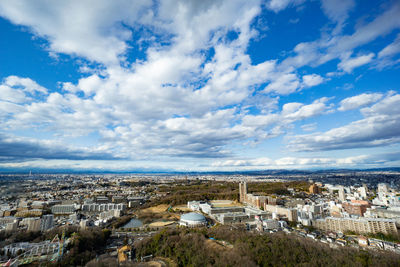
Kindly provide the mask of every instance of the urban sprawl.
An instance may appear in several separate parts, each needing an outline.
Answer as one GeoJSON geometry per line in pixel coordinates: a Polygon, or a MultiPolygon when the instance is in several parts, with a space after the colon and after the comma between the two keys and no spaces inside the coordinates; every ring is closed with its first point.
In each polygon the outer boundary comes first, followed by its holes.
{"type": "Polygon", "coordinates": [[[135,244],[165,228],[198,227],[213,227],[217,225],[228,225],[235,229],[243,229],[250,232],[271,233],[280,232],[323,243],[333,248],[349,246],[361,249],[400,253],[400,244],[397,238],[400,225],[400,193],[399,182],[400,174],[396,172],[338,172],[321,174],[219,175],[143,175],[72,175],[59,174],[49,175],[1,175],[0,183],[0,266],[15,266],[40,262],[58,262],[67,254],[76,236],[68,234],[68,229],[88,229],[95,228],[109,231],[109,237],[102,252],[110,257],[114,257],[116,262],[139,261],[151,260],[152,256],[138,258],[135,254],[135,244]],[[233,184],[233,197],[217,199],[197,196],[182,203],[165,203],[178,189],[186,187],[219,184],[233,184]],[[285,187],[283,192],[266,193],[261,190],[250,190],[250,185],[282,183],[285,187]],[[303,181],[302,187],[290,186],[293,181],[303,181]],[[35,240],[25,240],[19,236],[27,236],[34,235],[35,240]],[[47,234],[48,238],[39,238],[47,234]]]}

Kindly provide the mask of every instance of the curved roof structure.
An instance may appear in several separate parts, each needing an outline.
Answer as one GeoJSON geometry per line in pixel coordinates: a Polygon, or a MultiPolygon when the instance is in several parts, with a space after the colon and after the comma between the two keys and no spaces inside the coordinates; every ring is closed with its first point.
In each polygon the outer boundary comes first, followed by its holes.
{"type": "Polygon", "coordinates": [[[202,221],[206,221],[206,218],[201,214],[193,212],[189,212],[191,213],[184,214],[181,216],[181,220],[190,221],[197,221],[201,222],[202,221]]]}

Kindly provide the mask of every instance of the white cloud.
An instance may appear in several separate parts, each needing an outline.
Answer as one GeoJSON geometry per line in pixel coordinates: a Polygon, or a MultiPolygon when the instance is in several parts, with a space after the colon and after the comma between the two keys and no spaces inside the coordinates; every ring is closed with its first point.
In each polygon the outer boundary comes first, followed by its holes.
{"type": "Polygon", "coordinates": [[[266,4],[267,9],[268,9],[276,13],[283,10],[289,6],[296,6],[301,4],[305,1],[303,0],[268,0],[266,4]]]}
{"type": "Polygon", "coordinates": [[[152,1],[148,0],[134,1],[120,1],[114,2],[99,0],[101,1],[82,1],[76,0],[65,2],[50,2],[43,0],[33,2],[24,0],[10,2],[0,2],[0,15],[4,16],[15,24],[28,26],[34,34],[43,37],[49,41],[49,51],[57,53],[70,54],[85,58],[102,63],[115,64],[119,61],[126,51],[128,47],[125,42],[132,37],[132,32],[121,24],[122,21],[125,25],[134,26],[136,21],[144,15],[145,9],[152,5],[152,1]]]}
{"type": "Polygon", "coordinates": [[[36,159],[70,159],[75,160],[98,159],[106,159],[110,160],[119,158],[113,155],[106,149],[97,148],[77,147],[67,146],[60,142],[52,140],[38,140],[31,138],[24,138],[0,134],[0,149],[2,153],[0,157],[0,161],[8,161],[15,162],[36,159]]]}
{"type": "Polygon", "coordinates": [[[303,85],[306,87],[312,87],[320,84],[324,82],[324,78],[317,74],[311,74],[309,75],[303,75],[302,79],[303,81],[303,85]]]}
{"type": "Polygon", "coordinates": [[[347,56],[342,59],[342,60],[338,65],[338,67],[348,73],[350,73],[356,68],[366,64],[372,61],[372,60],[375,55],[374,53],[369,53],[369,54],[357,56],[352,58],[347,56]]]}
{"type": "Polygon", "coordinates": [[[47,93],[47,89],[39,85],[35,82],[32,80],[28,78],[23,78],[15,76],[8,76],[5,80],[4,84],[11,87],[17,88],[21,88],[21,89],[30,93],[34,93],[37,92],[45,94],[47,93]]]}
{"type": "Polygon", "coordinates": [[[36,97],[42,96],[47,94],[47,89],[42,87],[32,80],[28,78],[24,78],[15,76],[8,76],[0,85],[0,101],[5,101],[15,103],[22,103],[32,101],[36,95],[36,97]]]}
{"type": "MultiPolygon", "coordinates": [[[[39,36],[48,41],[48,51],[52,54],[64,53],[102,64],[79,63],[84,75],[76,82],[60,82],[61,91],[47,90],[30,79],[13,76],[6,78],[0,86],[0,125],[2,130],[19,131],[28,129],[47,134],[52,141],[66,142],[67,138],[87,137],[92,134],[99,139],[92,142],[101,144],[101,151],[110,150],[114,156],[139,160],[158,157],[228,157],[236,152],[229,149],[230,145],[240,143],[252,144],[284,134],[298,121],[320,116],[331,111],[330,99],[324,97],[307,103],[280,101],[278,95],[288,95],[306,88],[318,85],[326,81],[323,76],[296,69],[307,64],[315,66],[336,58],[343,58],[340,67],[347,72],[372,60],[373,54],[350,58],[350,53],[354,48],[398,27],[397,22],[389,18],[397,13],[396,5],[371,22],[357,29],[352,36],[343,36],[323,37],[315,42],[298,44],[293,51],[296,55],[281,62],[274,59],[253,63],[248,51],[249,41],[259,36],[254,21],[262,11],[262,1],[233,0],[229,1],[180,1],[170,0],[157,2],[149,1],[120,1],[113,3],[106,1],[71,1],[63,3],[43,1],[32,2],[20,0],[10,3],[0,2],[0,14],[15,24],[26,26],[35,36],[39,36]],[[144,60],[131,60],[127,58],[129,46],[143,45],[144,60]],[[365,28],[370,29],[373,33],[367,36],[365,28]]],[[[344,24],[352,4],[339,8],[324,0],[325,11],[331,19],[339,24],[344,24]]],[[[268,9],[278,12],[285,8],[299,5],[302,1],[273,1],[266,2],[268,9]]],[[[340,109],[347,109],[351,106],[364,107],[373,103],[373,96],[366,100],[359,97],[352,100],[342,101],[340,109]]],[[[381,106],[376,105],[362,111],[367,120],[377,124],[379,118],[368,114],[375,113],[384,116],[381,106]]],[[[293,165],[290,157],[272,163],[266,159],[257,164],[293,165]]],[[[35,148],[50,148],[32,140],[25,142],[20,141],[35,148]]],[[[373,131],[365,126],[366,121],[354,122],[359,129],[373,131]]],[[[384,123],[397,118],[387,116],[380,121],[384,123]]],[[[87,148],[89,157],[94,148],[87,148]]],[[[70,146],[59,146],[67,151],[70,146]]]]}
{"type": "Polygon", "coordinates": [[[294,103],[285,104],[283,107],[282,113],[285,119],[292,121],[301,120],[319,115],[323,114],[325,112],[330,108],[326,104],[326,103],[329,99],[325,97],[315,101],[311,104],[307,105],[303,105],[298,103],[294,103]],[[295,105],[294,109],[293,107],[288,108],[287,105],[291,105],[295,104],[295,105]]]}
{"type": "MultiPolygon", "coordinates": [[[[280,65],[280,69],[299,68],[307,65],[315,67],[340,57],[343,61],[338,67],[350,72],[356,67],[371,62],[373,56],[371,53],[357,58],[348,58],[353,50],[391,32],[396,29],[400,28],[400,20],[396,19],[400,16],[400,3],[394,2],[381,14],[374,18],[371,22],[356,28],[353,34],[349,35],[344,35],[340,34],[341,26],[328,33],[322,35],[320,39],[310,42],[303,42],[298,44],[294,49],[295,56],[287,57],[280,65]],[[345,61],[350,60],[350,63],[345,61]]],[[[346,18],[347,10],[337,13],[342,15],[338,17],[346,18]]],[[[327,1],[331,3],[336,1],[327,1]]],[[[337,7],[338,11],[341,8],[337,7]]]]}
{"type": "MultiPolygon", "coordinates": [[[[260,10],[258,1],[215,2],[211,1],[207,3],[183,2],[177,4],[181,12],[167,12],[176,3],[161,4],[158,18],[151,20],[155,25],[161,21],[165,23],[156,26],[174,34],[172,44],[163,48],[150,46],[147,51],[147,60],[133,63],[130,69],[114,65],[112,61],[103,63],[110,64],[103,70],[101,75],[95,74],[80,79],[77,84],[62,83],[64,94],[53,93],[41,102],[26,104],[19,112],[12,115],[4,124],[7,128],[14,129],[34,127],[38,130],[49,131],[62,135],[82,136],[95,132],[101,133],[102,143],[128,157],[135,158],[150,155],[190,156],[195,157],[220,157],[230,152],[223,148],[229,141],[247,138],[248,134],[243,127],[232,125],[236,118],[235,109],[223,109],[224,106],[240,103],[252,93],[252,86],[265,82],[269,73],[275,69],[275,61],[268,61],[252,66],[249,56],[245,54],[248,42],[255,32],[249,27],[252,20],[260,10]],[[232,41],[218,40],[229,30],[238,31],[238,37],[232,41]],[[215,50],[215,55],[206,62],[202,49],[208,49],[212,46],[215,50]],[[240,16],[237,15],[243,6],[247,6],[240,16]],[[86,98],[78,97],[82,91],[86,98]],[[207,79],[207,83],[200,82],[207,79]]],[[[119,57],[120,52],[114,52],[115,57],[119,57]]]]}
{"type": "Polygon", "coordinates": [[[360,109],[365,118],[337,128],[332,129],[322,133],[320,132],[312,134],[302,135],[295,135],[289,139],[288,147],[292,150],[297,151],[316,151],[333,150],[357,148],[383,146],[400,142],[400,95],[391,93],[380,101],[370,107],[360,109]]]}
{"type": "Polygon", "coordinates": [[[400,34],[398,34],[396,38],[393,42],[382,49],[378,54],[378,58],[389,57],[393,56],[399,53],[400,53],[400,34]]]}
{"type": "MultiPolygon", "coordinates": [[[[272,159],[264,157],[260,158],[250,159],[233,159],[217,161],[212,164],[213,167],[232,167],[242,169],[271,169],[294,168],[310,168],[314,167],[325,168],[344,167],[342,166],[353,167],[359,164],[377,164],[376,159],[368,155],[360,155],[358,156],[353,156],[340,158],[326,157],[284,157],[276,159],[272,159]]],[[[390,162],[394,160],[388,159],[387,162],[390,162]]]]}
{"type": "Polygon", "coordinates": [[[242,124],[233,128],[241,129],[245,133],[252,133],[246,137],[253,137],[256,143],[260,141],[278,136],[284,134],[288,128],[291,128],[291,124],[297,121],[319,116],[328,112],[329,112],[332,105],[327,104],[329,98],[321,98],[308,105],[295,102],[287,103],[283,105],[281,112],[256,115],[245,115],[242,119],[242,124]]]}
{"type": "Polygon", "coordinates": [[[305,124],[301,126],[302,130],[305,131],[313,131],[317,129],[317,123],[313,123],[309,124],[305,124]]]}
{"type": "Polygon", "coordinates": [[[400,34],[398,34],[395,40],[391,43],[382,49],[378,54],[377,62],[376,63],[376,67],[381,70],[381,69],[395,65],[400,63],[400,59],[397,54],[400,54],[400,34]]]}
{"type": "Polygon", "coordinates": [[[322,9],[324,12],[328,17],[328,18],[337,23],[337,27],[336,31],[340,31],[348,16],[349,11],[353,9],[355,5],[355,4],[354,0],[323,0],[321,1],[322,5],[322,9]]]}
{"type": "Polygon", "coordinates": [[[337,109],[340,111],[345,111],[359,108],[376,102],[381,99],[383,95],[378,93],[369,94],[365,93],[362,94],[344,99],[340,102],[340,107],[337,109]]]}
{"type": "Polygon", "coordinates": [[[299,88],[300,84],[299,80],[296,74],[291,73],[287,73],[276,77],[270,84],[268,84],[264,90],[264,93],[268,93],[273,92],[284,95],[290,94],[294,92],[299,88]]]}

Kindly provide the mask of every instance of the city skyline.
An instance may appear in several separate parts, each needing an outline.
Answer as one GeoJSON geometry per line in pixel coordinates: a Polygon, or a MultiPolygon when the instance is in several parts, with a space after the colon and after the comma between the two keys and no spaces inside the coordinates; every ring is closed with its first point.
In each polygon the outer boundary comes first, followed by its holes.
{"type": "Polygon", "coordinates": [[[14,1],[0,1],[0,133],[0,170],[50,169],[124,171],[136,170],[213,171],[232,171],[278,169],[383,168],[400,166],[400,96],[399,92],[400,34],[400,3],[396,1],[323,0],[319,1],[290,0],[248,1],[75,1],[59,2],[18,0],[14,1]]]}

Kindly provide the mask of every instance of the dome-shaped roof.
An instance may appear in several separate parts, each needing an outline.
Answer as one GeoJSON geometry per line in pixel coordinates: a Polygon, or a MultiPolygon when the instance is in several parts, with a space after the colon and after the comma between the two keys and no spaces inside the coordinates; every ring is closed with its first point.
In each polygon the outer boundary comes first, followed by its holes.
{"type": "Polygon", "coordinates": [[[193,212],[185,214],[184,213],[181,217],[181,220],[192,221],[206,221],[206,218],[201,214],[193,212]]]}

